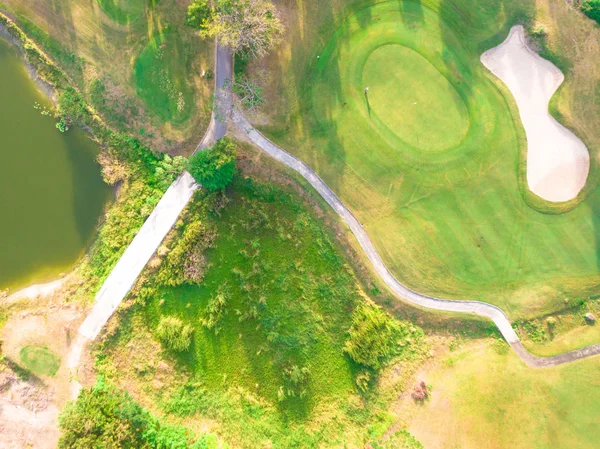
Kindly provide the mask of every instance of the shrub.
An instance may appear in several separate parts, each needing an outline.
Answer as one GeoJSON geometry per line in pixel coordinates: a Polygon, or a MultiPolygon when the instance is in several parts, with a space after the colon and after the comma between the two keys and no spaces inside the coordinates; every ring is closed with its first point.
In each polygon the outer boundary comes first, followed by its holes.
{"type": "Polygon", "coordinates": [[[343,350],[357,363],[378,370],[391,358],[402,353],[416,343],[424,335],[421,329],[396,321],[379,307],[371,302],[367,302],[358,306],[353,315],[353,324],[349,331],[349,335],[343,350]]]}
{"type": "Polygon", "coordinates": [[[216,143],[212,150],[201,150],[189,158],[188,166],[188,170],[197,182],[210,191],[215,191],[224,189],[232,182],[235,171],[235,161],[236,147],[233,141],[227,138],[223,138],[216,143]]]}
{"type": "Polygon", "coordinates": [[[581,11],[589,17],[599,23],[600,23],[600,0],[585,0],[580,6],[581,11]]]}
{"type": "Polygon", "coordinates": [[[76,401],[68,404],[59,417],[59,423],[62,434],[58,445],[59,449],[88,449],[92,448],[115,449],[183,449],[192,448],[197,449],[217,447],[215,438],[211,435],[204,435],[194,442],[194,433],[182,426],[166,423],[150,414],[128,395],[106,384],[101,377],[93,388],[82,390],[76,401]]]}
{"type": "Polygon", "coordinates": [[[156,331],[157,332],[157,336],[165,346],[175,351],[184,351],[188,350],[191,344],[193,329],[191,325],[184,325],[181,319],[171,316],[162,316],[156,331]]]}

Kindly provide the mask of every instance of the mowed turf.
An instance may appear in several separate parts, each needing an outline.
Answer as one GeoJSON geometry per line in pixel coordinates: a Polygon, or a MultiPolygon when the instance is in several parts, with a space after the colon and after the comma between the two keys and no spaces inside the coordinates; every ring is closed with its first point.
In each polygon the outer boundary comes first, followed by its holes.
{"type": "Polygon", "coordinates": [[[97,0],[103,11],[116,22],[120,24],[129,24],[140,18],[145,11],[146,5],[153,2],[150,0],[97,0]]]}
{"type": "MultiPolygon", "coordinates": [[[[362,2],[329,7],[334,11],[319,9],[319,17],[330,17],[330,26],[320,26],[320,35],[312,37],[315,46],[295,42],[285,79],[274,86],[295,84],[296,90],[282,89],[289,102],[271,110],[280,112],[263,130],[278,143],[310,164],[356,213],[389,266],[400,280],[420,292],[461,299],[479,299],[498,304],[514,318],[563,307],[566,299],[574,301],[590,297],[599,283],[597,235],[600,231],[600,192],[594,188],[580,206],[562,214],[549,214],[548,207],[527,193],[523,173],[526,144],[514,102],[507,89],[478,62],[481,53],[504,39],[511,25],[534,13],[528,2],[511,3],[450,1],[391,2],[368,5],[362,2]]],[[[315,12],[308,10],[300,22],[305,28],[315,12]]]]}
{"type": "Polygon", "coordinates": [[[134,67],[134,80],[138,95],[164,120],[176,124],[180,124],[189,118],[194,109],[194,103],[193,92],[188,83],[185,72],[179,69],[190,66],[186,53],[183,47],[183,43],[177,32],[166,29],[160,32],[151,38],[136,60],[134,67]]]}
{"type": "Polygon", "coordinates": [[[600,359],[592,358],[557,367],[541,369],[532,369],[525,366],[516,355],[500,342],[490,346],[472,344],[453,353],[434,371],[426,374],[427,383],[432,385],[432,398],[414,414],[409,430],[427,447],[446,449],[460,448],[467,449],[507,449],[511,448],[528,449],[588,449],[597,448],[600,437],[600,427],[596,424],[600,411],[600,359]]]}

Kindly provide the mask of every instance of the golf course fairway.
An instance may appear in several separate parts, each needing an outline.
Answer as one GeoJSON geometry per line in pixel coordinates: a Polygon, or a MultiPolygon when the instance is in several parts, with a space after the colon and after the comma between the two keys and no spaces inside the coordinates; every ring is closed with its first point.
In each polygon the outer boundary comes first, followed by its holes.
{"type": "Polygon", "coordinates": [[[599,282],[597,234],[600,230],[600,196],[597,189],[586,191],[584,197],[555,207],[529,192],[524,178],[527,143],[514,100],[507,88],[479,62],[480,54],[503,40],[514,22],[485,2],[481,11],[448,7],[445,1],[393,2],[357,7],[338,26],[321,33],[323,44],[312,49],[298,92],[302,104],[285,121],[276,119],[261,130],[278,144],[308,163],[356,214],[392,272],[402,282],[421,293],[450,298],[483,300],[500,306],[512,319],[543,313],[593,298],[599,282]]]}

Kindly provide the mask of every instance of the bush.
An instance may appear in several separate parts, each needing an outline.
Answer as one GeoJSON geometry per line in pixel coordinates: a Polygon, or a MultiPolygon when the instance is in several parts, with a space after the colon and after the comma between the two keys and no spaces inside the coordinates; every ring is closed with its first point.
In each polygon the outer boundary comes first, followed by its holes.
{"type": "Polygon", "coordinates": [[[181,426],[168,424],[158,419],[145,410],[128,395],[108,385],[100,378],[94,387],[82,390],[76,401],[67,405],[59,418],[59,423],[62,434],[58,445],[59,449],[88,449],[92,448],[113,449],[183,449],[192,448],[197,449],[217,447],[214,436],[206,435],[195,441],[193,432],[181,426]]]}
{"type": "Polygon", "coordinates": [[[349,337],[345,343],[344,350],[356,363],[378,370],[393,357],[402,353],[411,348],[412,345],[417,344],[424,334],[421,329],[395,320],[379,307],[371,302],[367,302],[358,306],[353,314],[353,324],[349,331],[349,337]]]}
{"type": "Polygon", "coordinates": [[[157,330],[157,336],[165,346],[175,351],[184,351],[188,350],[191,344],[193,329],[191,325],[184,325],[181,319],[171,316],[166,317],[161,317],[157,330]]]}
{"type": "Polygon", "coordinates": [[[581,11],[585,13],[588,17],[594,20],[600,24],[600,0],[585,0],[580,6],[581,11]]]}
{"type": "Polygon", "coordinates": [[[136,448],[152,448],[147,439],[148,435],[153,432],[156,424],[150,414],[133,401],[129,395],[121,393],[110,387],[100,380],[93,388],[82,390],[76,402],[68,404],[60,416],[59,422],[62,433],[58,447],[62,449],[84,449],[101,447],[107,449],[136,448]]]}
{"type": "Polygon", "coordinates": [[[235,161],[236,147],[234,142],[227,138],[219,139],[212,150],[201,150],[189,158],[188,166],[188,170],[197,182],[210,191],[215,191],[224,189],[232,182],[235,171],[235,161]]]}

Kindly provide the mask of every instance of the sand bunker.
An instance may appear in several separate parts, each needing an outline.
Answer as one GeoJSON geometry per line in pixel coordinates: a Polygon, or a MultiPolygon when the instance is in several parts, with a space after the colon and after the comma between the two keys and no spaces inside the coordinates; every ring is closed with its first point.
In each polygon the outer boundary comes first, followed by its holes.
{"type": "Polygon", "coordinates": [[[548,112],[549,101],[564,79],[562,72],[550,62],[542,58],[529,48],[526,42],[523,26],[517,25],[512,28],[507,38],[502,44],[483,53],[480,60],[489,70],[506,84],[515,98],[526,134],[528,146],[527,157],[527,177],[528,185],[532,192],[544,199],[555,202],[567,201],[576,197],[585,184],[589,170],[589,154],[587,148],[580,139],[554,119],[548,112]]]}

